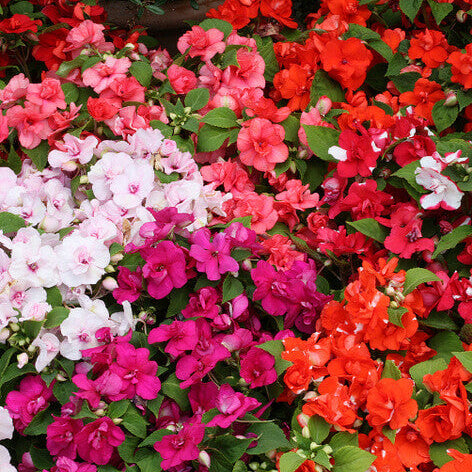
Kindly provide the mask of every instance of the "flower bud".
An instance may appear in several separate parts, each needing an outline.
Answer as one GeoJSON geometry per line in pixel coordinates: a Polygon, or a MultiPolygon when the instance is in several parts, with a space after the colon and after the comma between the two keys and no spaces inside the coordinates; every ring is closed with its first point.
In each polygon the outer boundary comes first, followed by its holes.
{"type": "Polygon", "coordinates": [[[243,260],[241,265],[242,265],[243,270],[248,271],[252,270],[252,261],[251,263],[250,259],[247,259],[243,260]]]}
{"type": "Polygon", "coordinates": [[[249,468],[254,471],[256,471],[258,469],[259,465],[257,462],[252,462],[248,464],[249,468]]]}
{"type": "Polygon", "coordinates": [[[14,332],[18,332],[20,330],[20,326],[16,323],[11,323],[9,326],[12,331],[14,332]]]}
{"type": "Polygon", "coordinates": [[[63,164],[62,163],[61,169],[66,172],[71,172],[75,171],[78,167],[78,166],[77,162],[71,160],[69,161],[68,161],[63,164]]]}
{"type": "Polygon", "coordinates": [[[0,343],[5,343],[6,341],[9,337],[11,333],[9,329],[7,328],[3,328],[0,332],[0,343]]]}
{"type": "Polygon", "coordinates": [[[104,268],[106,269],[104,269],[106,273],[111,273],[115,272],[115,268],[110,264],[109,265],[104,268]]]}
{"type": "Polygon", "coordinates": [[[326,446],[323,446],[322,450],[327,454],[328,454],[328,455],[332,453],[333,451],[332,447],[328,445],[324,445],[326,446]]]}
{"type": "Polygon", "coordinates": [[[325,115],[329,112],[332,106],[332,102],[330,98],[326,96],[321,96],[323,97],[320,97],[315,107],[320,113],[320,114],[324,116],[325,115]]]}
{"type": "Polygon", "coordinates": [[[452,91],[449,91],[446,95],[444,103],[445,108],[446,107],[451,107],[455,106],[458,102],[456,94],[452,91]]]}
{"type": "Polygon", "coordinates": [[[121,418],[113,418],[112,420],[115,425],[118,425],[122,423],[123,421],[123,419],[121,418]]]}
{"type": "Polygon", "coordinates": [[[463,10],[458,10],[456,14],[456,18],[459,23],[464,23],[467,19],[467,12],[466,12],[463,10]]]}
{"type": "Polygon", "coordinates": [[[84,175],[80,177],[79,182],[80,185],[85,185],[89,183],[89,179],[87,175],[84,175]]]}
{"type": "Polygon", "coordinates": [[[111,256],[110,261],[114,264],[120,262],[124,257],[124,255],[122,253],[118,253],[111,256]]]}
{"type": "Polygon", "coordinates": [[[310,431],[308,427],[309,426],[304,426],[302,429],[302,435],[303,437],[308,439],[309,437],[310,439],[310,431]]]}
{"type": "Polygon", "coordinates": [[[62,382],[66,381],[67,380],[62,374],[58,373],[55,378],[56,378],[57,381],[62,382]]]}
{"type": "Polygon", "coordinates": [[[116,280],[114,278],[110,277],[107,277],[103,280],[102,285],[106,290],[111,291],[116,290],[114,289],[118,288],[118,284],[116,280]]]}
{"type": "Polygon", "coordinates": [[[186,107],[184,108],[184,112],[187,116],[188,115],[192,112],[192,108],[190,107],[186,107]]]}
{"type": "Polygon", "coordinates": [[[17,354],[18,368],[20,369],[24,367],[28,362],[28,356],[26,353],[22,353],[18,355],[17,354]]]}
{"type": "Polygon", "coordinates": [[[210,469],[211,461],[209,454],[205,451],[200,451],[198,458],[198,462],[202,465],[210,469]]]}
{"type": "Polygon", "coordinates": [[[310,418],[309,416],[303,413],[301,413],[297,416],[297,420],[299,424],[302,428],[308,425],[308,422],[310,418]]]}
{"type": "Polygon", "coordinates": [[[97,416],[101,416],[101,417],[105,416],[106,413],[105,413],[104,409],[100,408],[94,411],[96,412],[94,412],[97,416]]]}

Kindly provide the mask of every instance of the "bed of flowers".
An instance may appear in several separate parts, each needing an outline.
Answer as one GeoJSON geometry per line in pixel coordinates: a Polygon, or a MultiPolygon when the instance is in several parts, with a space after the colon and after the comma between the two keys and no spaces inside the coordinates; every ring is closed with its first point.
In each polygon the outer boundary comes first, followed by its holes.
{"type": "Polygon", "coordinates": [[[173,58],[142,27],[124,31],[107,24],[105,12],[95,0],[0,0],[0,472],[327,472],[464,472],[472,469],[472,170],[472,9],[472,0],[325,0],[315,3],[302,28],[293,20],[291,0],[227,0],[178,40],[179,54],[173,58]]]}

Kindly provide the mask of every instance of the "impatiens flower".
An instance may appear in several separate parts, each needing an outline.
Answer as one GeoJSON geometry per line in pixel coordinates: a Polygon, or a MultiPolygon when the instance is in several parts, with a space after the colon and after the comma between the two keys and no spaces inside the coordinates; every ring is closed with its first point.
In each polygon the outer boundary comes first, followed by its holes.
{"type": "Polygon", "coordinates": [[[424,195],[420,198],[421,206],[425,209],[429,210],[441,208],[448,210],[456,210],[460,207],[462,198],[464,193],[459,190],[456,183],[448,177],[441,174],[442,166],[439,162],[430,156],[426,156],[420,160],[420,166],[415,171],[416,182],[427,190],[433,191],[430,194],[424,195]]]}
{"type": "Polygon", "coordinates": [[[200,452],[198,445],[202,442],[205,432],[205,426],[201,424],[192,424],[186,423],[183,427],[177,434],[164,436],[162,439],[154,444],[154,448],[161,455],[163,459],[160,465],[165,470],[178,466],[185,462],[197,459],[200,452]]]}
{"type": "Polygon", "coordinates": [[[84,460],[100,465],[108,464],[113,453],[116,447],[122,444],[125,439],[125,435],[121,428],[114,424],[109,417],[105,416],[87,424],[75,435],[75,439],[79,456],[84,460]]]}
{"type": "Polygon", "coordinates": [[[465,52],[459,51],[455,51],[450,54],[447,60],[448,63],[452,65],[451,70],[452,74],[451,81],[459,84],[463,85],[466,90],[472,88],[472,44],[465,44],[465,52]]]}
{"type": "Polygon", "coordinates": [[[11,459],[10,454],[6,448],[2,445],[0,445],[0,470],[3,472],[17,472],[17,469],[10,463],[11,459]]]}
{"type": "Polygon", "coordinates": [[[108,400],[117,401],[127,397],[122,393],[123,383],[119,375],[108,370],[95,380],[91,380],[84,374],[76,374],[71,380],[79,387],[79,391],[75,395],[79,398],[87,400],[91,408],[96,409],[98,408],[102,397],[108,400]]]}
{"type": "Polygon", "coordinates": [[[59,80],[52,78],[47,78],[38,84],[30,84],[25,98],[30,102],[38,106],[41,113],[49,114],[54,112],[57,108],[64,109],[66,108],[65,96],[59,80]]]}
{"type": "Polygon", "coordinates": [[[121,304],[125,301],[132,303],[138,299],[143,288],[142,268],[138,266],[135,272],[130,271],[128,268],[120,266],[117,279],[118,287],[113,291],[113,295],[117,302],[121,304]]]}
{"type": "Polygon", "coordinates": [[[54,417],[54,422],[47,426],[47,450],[54,456],[65,456],[71,459],[75,459],[77,452],[77,445],[75,441],[75,436],[83,427],[83,422],[79,419],[73,419],[69,417],[54,417]]]}
{"type": "Polygon", "coordinates": [[[38,26],[42,25],[42,22],[39,20],[32,20],[28,15],[15,13],[14,15],[9,18],[7,18],[0,22],[0,30],[2,33],[13,34],[18,34],[22,33],[26,31],[37,32],[38,26]]]}
{"type": "Polygon", "coordinates": [[[51,151],[48,156],[48,161],[52,167],[60,167],[64,168],[65,164],[71,161],[80,163],[81,164],[86,164],[92,159],[94,150],[98,144],[97,138],[93,136],[88,136],[84,139],[80,139],[70,134],[66,134],[63,139],[63,144],[59,141],[56,143],[57,149],[51,151]]]}
{"type": "Polygon", "coordinates": [[[183,54],[188,50],[189,57],[201,57],[203,62],[208,62],[215,54],[224,52],[226,46],[223,40],[224,38],[224,33],[216,28],[212,28],[205,31],[202,27],[195,25],[191,30],[187,32],[179,38],[177,45],[178,50],[183,54]]]}
{"type": "Polygon", "coordinates": [[[281,125],[271,123],[269,120],[262,118],[255,118],[245,122],[243,127],[238,134],[237,145],[240,152],[240,159],[242,163],[248,166],[252,166],[258,170],[265,171],[269,171],[274,169],[276,164],[283,162],[288,158],[288,147],[284,144],[285,132],[281,125]]]}
{"type": "Polygon", "coordinates": [[[274,367],[275,363],[275,359],[274,356],[263,350],[253,346],[241,360],[241,367],[240,374],[243,379],[249,384],[250,388],[254,388],[271,384],[277,380],[277,374],[274,367]]]}
{"type": "Polygon", "coordinates": [[[407,425],[409,420],[416,416],[418,409],[417,402],[412,398],[414,383],[411,379],[402,379],[396,380],[389,378],[383,378],[369,392],[367,396],[367,409],[369,413],[367,419],[370,425],[374,427],[380,427],[387,425],[392,429],[397,429],[407,425]]]}
{"type": "Polygon", "coordinates": [[[11,439],[13,434],[14,429],[13,424],[12,418],[9,413],[8,410],[3,407],[0,407],[0,440],[7,439],[11,439]]]}
{"type": "Polygon", "coordinates": [[[197,326],[194,320],[182,321],[177,320],[168,325],[162,325],[151,330],[149,334],[148,341],[150,344],[154,343],[167,341],[165,347],[164,351],[176,357],[178,356],[187,350],[193,350],[198,342],[197,333],[197,326]]]}
{"type": "Polygon", "coordinates": [[[206,273],[209,280],[219,280],[222,274],[229,272],[237,272],[239,269],[239,264],[230,255],[230,248],[231,250],[230,239],[223,233],[219,233],[214,236],[213,241],[210,241],[211,232],[206,228],[201,228],[193,234],[191,239],[193,244],[190,248],[189,254],[197,261],[196,266],[198,271],[206,273]]]}
{"type": "Polygon", "coordinates": [[[167,74],[171,85],[174,90],[177,94],[184,94],[197,87],[197,79],[195,73],[183,67],[179,66],[173,63],[167,70],[167,74]]]}
{"type": "Polygon", "coordinates": [[[100,62],[84,71],[82,77],[84,84],[93,88],[96,93],[101,93],[112,84],[115,79],[121,79],[126,77],[126,74],[132,62],[126,57],[118,59],[109,55],[104,62],[100,62]]]}
{"type": "Polygon", "coordinates": [[[150,295],[157,299],[163,298],[169,294],[173,288],[182,288],[188,280],[185,271],[186,265],[184,253],[180,248],[170,241],[162,241],[154,248],[142,249],[141,254],[146,263],[143,268],[143,275],[147,282],[147,289],[150,295]]]}

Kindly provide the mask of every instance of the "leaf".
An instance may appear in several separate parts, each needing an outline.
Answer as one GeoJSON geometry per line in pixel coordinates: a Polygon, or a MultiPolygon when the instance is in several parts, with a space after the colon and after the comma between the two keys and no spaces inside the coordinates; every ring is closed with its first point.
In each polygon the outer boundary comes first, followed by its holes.
{"type": "Polygon", "coordinates": [[[137,465],[138,465],[141,472],[158,472],[163,469],[161,469],[160,464],[162,460],[160,455],[155,451],[151,451],[145,450],[148,452],[147,456],[142,459],[137,461],[137,465]]]}
{"type": "Polygon", "coordinates": [[[449,106],[444,106],[445,100],[441,100],[436,102],[432,110],[432,117],[438,133],[453,125],[457,118],[459,113],[459,105],[449,106]]]}
{"type": "Polygon", "coordinates": [[[229,434],[227,435],[219,436],[214,439],[211,443],[212,447],[220,451],[224,452],[225,458],[233,464],[246,452],[247,448],[254,439],[240,439],[229,434]]]}
{"type": "Polygon", "coordinates": [[[402,377],[401,371],[399,369],[392,360],[388,359],[390,360],[386,360],[383,368],[381,378],[389,378],[393,379],[398,380],[402,377]]]}
{"type": "Polygon", "coordinates": [[[329,148],[333,146],[337,146],[339,141],[340,132],[331,128],[321,126],[303,125],[305,130],[309,147],[317,156],[326,161],[336,161],[336,159],[328,153],[329,148]]]}
{"type": "Polygon", "coordinates": [[[225,36],[225,40],[229,34],[233,31],[233,27],[230,23],[223,20],[217,19],[206,19],[198,25],[206,31],[210,29],[215,28],[223,32],[225,36]]]}
{"type": "Polygon", "coordinates": [[[22,228],[26,227],[26,223],[20,216],[7,212],[0,212],[0,230],[5,234],[12,233],[17,231],[22,228]]]}
{"type": "Polygon", "coordinates": [[[454,229],[449,233],[443,236],[440,240],[435,250],[432,255],[433,259],[437,257],[439,254],[455,247],[466,238],[472,235],[472,226],[468,225],[462,225],[454,229]]]}
{"type": "Polygon", "coordinates": [[[84,60],[81,66],[81,72],[83,73],[88,69],[94,66],[103,60],[100,56],[89,56],[84,59],[84,60]]]}
{"type": "Polygon", "coordinates": [[[63,84],[62,83],[61,87],[64,93],[66,103],[71,104],[69,103],[76,102],[79,98],[79,90],[78,88],[75,84],[68,82],[63,84]]]}
{"type": "Polygon", "coordinates": [[[272,355],[275,359],[275,365],[274,367],[278,375],[282,374],[286,369],[292,365],[292,362],[286,360],[281,358],[281,354],[285,349],[282,340],[271,340],[256,346],[261,349],[262,349],[272,355]]]}
{"type": "Polygon", "coordinates": [[[145,438],[147,434],[147,422],[134,406],[130,406],[126,412],[123,416],[123,420],[121,424],[123,426],[131,433],[136,436],[140,438],[145,438]]]}
{"type": "Polygon", "coordinates": [[[298,142],[298,132],[300,128],[300,120],[293,115],[289,115],[285,120],[280,123],[284,128],[285,134],[285,140],[291,142],[298,142]]]}
{"type": "Polygon", "coordinates": [[[295,163],[300,173],[300,167],[304,166],[305,170],[301,180],[304,185],[309,184],[311,192],[315,192],[323,181],[325,176],[327,172],[328,164],[327,162],[320,159],[311,158],[310,160],[304,161],[295,158],[295,163]]]}
{"type": "Polygon", "coordinates": [[[415,382],[418,388],[423,386],[423,380],[424,376],[428,374],[432,374],[437,371],[443,370],[447,368],[447,365],[444,359],[432,359],[419,363],[411,367],[409,371],[410,375],[415,382]]]}
{"type": "Polygon", "coordinates": [[[455,322],[452,320],[447,312],[433,312],[425,319],[419,319],[421,325],[427,326],[432,328],[450,330],[455,330],[458,328],[455,322]]]}
{"type": "Polygon", "coordinates": [[[31,459],[35,467],[40,470],[49,469],[54,466],[55,463],[53,459],[47,449],[40,449],[34,446],[31,446],[30,451],[31,459]]]}
{"type": "Polygon", "coordinates": [[[291,443],[286,438],[284,433],[280,427],[270,421],[266,423],[254,423],[248,428],[247,433],[253,433],[258,436],[257,443],[255,447],[248,450],[247,452],[252,455],[257,454],[263,454],[276,449],[291,449],[291,443]]]}
{"type": "Polygon", "coordinates": [[[130,435],[126,435],[125,441],[118,446],[117,449],[120,456],[125,462],[132,463],[134,462],[134,455],[140,441],[140,439],[130,435]]]}
{"type": "Polygon", "coordinates": [[[152,446],[157,442],[161,440],[163,437],[173,433],[169,430],[165,429],[161,429],[153,432],[148,436],[143,441],[139,443],[139,447],[152,446]]]}
{"type": "Polygon", "coordinates": [[[395,53],[392,58],[389,62],[388,67],[386,73],[386,75],[390,77],[399,75],[400,74],[402,69],[408,65],[408,61],[403,56],[400,52],[395,53]]]}
{"type": "Polygon", "coordinates": [[[430,446],[429,453],[431,459],[437,467],[441,467],[448,462],[452,461],[453,459],[447,452],[448,450],[453,449],[457,450],[463,453],[468,453],[469,451],[467,444],[463,437],[460,438],[439,443],[434,443],[430,446]]]}
{"type": "Polygon", "coordinates": [[[224,129],[209,125],[205,124],[200,130],[198,137],[197,152],[211,152],[219,149],[230,135],[230,130],[224,129]]]}
{"type": "Polygon", "coordinates": [[[59,306],[60,307],[55,307],[47,314],[46,319],[44,323],[44,328],[49,329],[55,328],[59,326],[69,316],[70,310],[67,308],[59,306]]]}
{"type": "Polygon", "coordinates": [[[29,1],[19,1],[21,2],[14,3],[9,6],[12,15],[17,14],[21,14],[29,16],[34,13],[34,9],[33,4],[29,1]]]}
{"type": "MultiPolygon", "coordinates": [[[[16,173],[14,174],[19,174],[21,171],[22,167],[22,163],[21,159],[16,151],[12,145],[10,149],[8,156],[8,160],[6,161],[6,165],[16,173]]],[[[3,165],[4,161],[0,164],[3,165]]]]}
{"type": "Polygon", "coordinates": [[[351,446],[346,446],[332,453],[335,463],[332,472],[366,472],[367,470],[376,458],[376,456],[357,447],[351,446]]]}
{"type": "Polygon", "coordinates": [[[258,35],[253,35],[256,42],[258,54],[264,59],[265,65],[264,77],[268,82],[272,82],[276,73],[279,71],[278,62],[274,50],[273,40],[268,36],[263,38],[258,35]]]}
{"type": "MultiPolygon", "coordinates": [[[[406,72],[395,76],[391,77],[391,79],[401,94],[408,91],[413,91],[415,85],[417,81],[421,76],[418,72],[406,72]]],[[[405,0],[410,1],[412,0],[405,0]]]]}
{"type": "Polygon", "coordinates": [[[395,442],[396,434],[396,430],[393,430],[387,426],[384,426],[382,430],[382,432],[390,441],[393,445],[395,442]]]}
{"type": "Polygon", "coordinates": [[[464,351],[462,343],[458,335],[451,331],[442,331],[437,334],[432,338],[428,342],[428,346],[435,350],[437,352],[437,356],[434,358],[441,358],[449,362],[454,352],[462,352],[464,351]]]}
{"type": "Polygon", "coordinates": [[[111,403],[107,411],[107,415],[111,418],[119,418],[123,416],[126,412],[131,404],[129,400],[123,399],[125,400],[116,401],[111,403]]]}
{"type": "Polygon", "coordinates": [[[232,128],[238,125],[237,121],[237,117],[234,111],[227,107],[218,107],[211,110],[202,118],[202,122],[215,127],[220,128],[232,128]]]}
{"type": "Polygon", "coordinates": [[[315,415],[309,418],[308,427],[310,432],[310,436],[313,441],[318,444],[322,444],[322,443],[327,437],[329,433],[332,425],[327,422],[321,416],[315,415]]]}
{"type": "Polygon", "coordinates": [[[35,415],[30,424],[28,425],[24,431],[24,434],[29,435],[36,436],[46,434],[47,426],[54,421],[53,417],[50,411],[44,410],[35,415]]]}
{"type": "Polygon", "coordinates": [[[414,268],[407,271],[405,276],[405,280],[403,290],[403,295],[406,295],[410,293],[418,286],[424,283],[428,282],[437,281],[442,281],[437,275],[430,271],[426,269],[422,268],[414,268]]]}
{"type": "Polygon", "coordinates": [[[193,112],[199,110],[207,105],[210,97],[209,90],[206,88],[195,88],[197,89],[190,90],[185,97],[184,102],[185,106],[191,108],[193,112]]]}
{"type": "Polygon", "coordinates": [[[63,382],[57,382],[54,384],[53,391],[54,395],[58,401],[62,404],[64,404],[68,402],[71,396],[74,392],[78,390],[77,386],[71,382],[67,381],[63,382]]]}
{"type": "Polygon", "coordinates": [[[406,308],[402,307],[396,308],[388,307],[388,310],[389,322],[397,326],[402,327],[403,327],[402,320],[403,315],[408,311],[406,308]]]}
{"type": "Polygon", "coordinates": [[[153,71],[150,63],[142,61],[137,61],[132,63],[129,69],[130,74],[136,78],[140,84],[147,88],[149,87],[151,82],[153,71]]]}
{"type": "Polygon", "coordinates": [[[180,314],[182,310],[186,307],[189,301],[190,294],[192,290],[189,286],[184,286],[184,287],[172,290],[170,294],[170,299],[166,315],[166,318],[174,316],[180,314]]]}
{"type": "Polygon", "coordinates": [[[468,351],[464,352],[453,352],[452,354],[460,361],[463,366],[468,372],[472,373],[472,351],[468,351]]]}
{"type": "Polygon", "coordinates": [[[51,305],[53,307],[62,305],[62,295],[60,291],[57,287],[46,288],[47,298],[47,303],[51,305]]]}
{"type": "Polygon", "coordinates": [[[302,457],[295,452],[290,451],[284,454],[280,457],[279,462],[279,466],[280,472],[293,472],[305,462],[306,458],[302,457]]]}
{"type": "Polygon", "coordinates": [[[358,441],[358,437],[357,433],[354,434],[346,432],[339,432],[334,435],[330,440],[329,444],[334,451],[338,450],[346,446],[351,446],[358,447],[359,443],[358,441]]]}
{"type": "Polygon", "coordinates": [[[442,21],[453,9],[453,5],[449,3],[439,3],[436,1],[432,0],[428,0],[428,3],[430,7],[437,24],[438,26],[442,21]]]}
{"type": "Polygon", "coordinates": [[[369,28],[353,23],[349,25],[349,29],[345,35],[346,38],[355,37],[367,42],[368,45],[375,50],[380,54],[388,61],[392,60],[393,54],[392,49],[383,41],[378,33],[373,31],[369,28]]]}
{"type": "Polygon", "coordinates": [[[48,156],[50,148],[47,141],[43,140],[38,146],[32,149],[27,149],[22,147],[22,149],[28,156],[39,171],[43,171],[46,166],[48,161],[48,156]]]}
{"type": "Polygon", "coordinates": [[[314,106],[322,96],[326,96],[334,102],[340,102],[344,101],[345,97],[343,90],[339,83],[331,78],[326,71],[319,69],[315,74],[313,80],[311,88],[310,97],[310,104],[314,106]]]}
{"type": "Polygon", "coordinates": [[[352,222],[347,222],[347,224],[363,234],[377,241],[382,243],[386,238],[388,234],[388,230],[383,226],[378,223],[375,219],[371,218],[366,218],[352,222]]]}
{"type": "Polygon", "coordinates": [[[180,386],[180,382],[177,378],[175,374],[172,374],[167,380],[163,382],[161,388],[162,394],[166,395],[175,400],[182,410],[185,411],[189,408],[190,404],[188,398],[188,389],[182,389],[180,386]]]}
{"type": "Polygon", "coordinates": [[[230,275],[227,275],[223,283],[222,296],[222,304],[235,298],[240,295],[244,292],[244,286],[237,278],[230,275]]]}
{"type": "Polygon", "coordinates": [[[423,0],[399,0],[399,6],[402,12],[409,18],[412,23],[414,19],[415,19],[423,2],[423,0]]]}

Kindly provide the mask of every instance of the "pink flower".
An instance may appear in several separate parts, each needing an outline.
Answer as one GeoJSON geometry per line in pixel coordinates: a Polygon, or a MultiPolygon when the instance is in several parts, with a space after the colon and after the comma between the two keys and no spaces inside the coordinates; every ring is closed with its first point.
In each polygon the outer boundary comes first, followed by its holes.
{"type": "Polygon", "coordinates": [[[309,208],[313,208],[317,206],[319,201],[319,196],[317,193],[311,194],[309,189],[309,185],[302,185],[301,181],[297,179],[291,179],[287,181],[284,191],[276,195],[276,200],[289,203],[294,209],[302,211],[309,208]]]}
{"type": "Polygon", "coordinates": [[[229,238],[223,233],[218,233],[214,236],[213,241],[210,241],[211,233],[207,228],[202,228],[192,234],[192,243],[189,254],[197,261],[196,266],[198,271],[206,273],[209,280],[219,280],[222,274],[229,272],[237,272],[239,269],[239,264],[230,255],[231,246],[229,238]]]}
{"type": "Polygon", "coordinates": [[[64,109],[66,108],[65,96],[60,84],[59,80],[52,78],[46,78],[39,84],[30,84],[26,95],[26,99],[38,106],[41,113],[50,114],[54,112],[57,108],[64,109]]]}
{"type": "Polygon", "coordinates": [[[151,330],[148,337],[149,344],[167,341],[165,347],[164,351],[175,357],[178,356],[187,350],[193,350],[198,342],[197,333],[197,327],[195,321],[191,320],[187,321],[174,321],[169,325],[162,325],[151,330]]]}
{"type": "Polygon", "coordinates": [[[244,123],[244,127],[240,131],[237,140],[237,145],[240,152],[240,159],[242,163],[248,166],[252,166],[258,170],[265,171],[269,171],[274,169],[276,164],[283,162],[288,158],[289,151],[287,146],[284,143],[285,133],[284,128],[280,125],[271,123],[269,120],[262,118],[254,118],[244,123]]]}
{"type": "Polygon", "coordinates": [[[30,83],[23,73],[19,73],[21,74],[14,75],[4,89],[0,91],[0,108],[7,108],[16,101],[22,98],[26,95],[30,83]]]}
{"type": "Polygon", "coordinates": [[[84,426],[80,432],[76,434],[75,438],[77,446],[77,450],[80,457],[85,461],[92,462],[98,465],[106,465],[110,460],[115,448],[123,443],[125,439],[125,435],[121,429],[113,423],[112,419],[105,416],[94,421],[84,426]]]}
{"type": "Polygon", "coordinates": [[[84,374],[76,374],[71,380],[79,387],[79,391],[74,395],[78,398],[81,398],[88,401],[90,408],[97,409],[103,396],[108,400],[117,401],[127,397],[122,393],[123,387],[123,383],[119,375],[115,374],[111,370],[107,370],[99,377],[95,380],[90,379],[84,374]]]}
{"type": "Polygon", "coordinates": [[[91,464],[85,463],[76,463],[71,459],[65,456],[57,457],[56,466],[52,467],[50,472],[96,472],[97,470],[96,466],[91,464]]]}
{"type": "Polygon", "coordinates": [[[201,424],[194,425],[186,423],[182,429],[177,434],[164,436],[161,440],[155,443],[154,447],[162,457],[161,467],[165,470],[178,466],[184,462],[193,460],[198,458],[200,451],[197,446],[202,442],[205,432],[205,426],[201,424]]]}
{"type": "Polygon", "coordinates": [[[7,139],[9,135],[9,132],[8,121],[7,117],[0,113],[0,143],[1,143],[7,139]]]}
{"type": "Polygon", "coordinates": [[[187,281],[185,257],[182,249],[170,241],[162,241],[154,248],[142,249],[141,254],[146,263],[143,268],[143,274],[147,282],[147,288],[150,295],[157,299],[163,298],[169,294],[173,288],[180,288],[184,286],[187,281]]]}
{"type": "Polygon", "coordinates": [[[54,422],[47,427],[47,448],[51,455],[56,456],[65,456],[71,459],[75,459],[77,452],[77,446],[74,440],[77,433],[83,428],[83,421],[78,419],[73,419],[69,417],[54,417],[54,422]]]}
{"type": "Polygon", "coordinates": [[[248,88],[253,88],[257,87],[261,88],[265,88],[265,81],[264,77],[265,65],[264,59],[256,52],[249,51],[245,48],[242,48],[237,51],[237,59],[239,66],[229,66],[224,70],[222,80],[224,84],[230,88],[237,88],[241,89],[248,88]]]}
{"type": "Polygon", "coordinates": [[[191,295],[189,302],[185,308],[181,312],[184,318],[199,317],[203,317],[213,319],[219,314],[219,298],[220,298],[216,289],[212,287],[204,287],[199,289],[197,293],[191,295]]]}
{"type": "Polygon", "coordinates": [[[126,74],[132,62],[126,57],[118,59],[109,55],[105,60],[105,62],[100,62],[92,67],[85,70],[82,76],[84,84],[88,86],[91,86],[96,93],[101,93],[112,84],[114,80],[126,78],[126,74]]]}
{"type": "Polygon", "coordinates": [[[117,356],[115,361],[110,367],[110,371],[119,376],[122,382],[122,389],[126,395],[126,398],[131,399],[137,395],[146,400],[151,400],[157,398],[161,385],[159,378],[157,376],[157,363],[149,360],[149,350],[145,348],[135,348],[130,344],[122,343],[116,346],[116,352],[117,356]]]}
{"type": "Polygon", "coordinates": [[[212,28],[206,31],[201,26],[193,26],[191,30],[187,32],[178,40],[177,47],[179,51],[183,54],[190,48],[188,53],[190,57],[195,57],[200,56],[204,62],[208,62],[218,53],[223,53],[225,50],[224,33],[216,28],[212,28]]]}
{"type": "Polygon", "coordinates": [[[172,87],[177,94],[185,94],[197,87],[197,79],[195,73],[183,67],[174,64],[169,67],[167,71],[168,78],[172,87]]]}
{"type": "Polygon", "coordinates": [[[274,368],[275,362],[275,357],[263,350],[255,347],[252,347],[244,357],[241,362],[240,376],[248,383],[250,388],[254,388],[271,384],[277,380],[277,374],[274,368]]]}
{"type": "Polygon", "coordinates": [[[37,413],[45,409],[50,405],[48,403],[52,396],[52,387],[47,387],[46,384],[40,376],[26,376],[20,383],[19,391],[13,391],[9,392],[5,400],[7,408],[14,423],[15,429],[21,432],[27,427],[37,413]]]}
{"type": "Polygon", "coordinates": [[[98,144],[98,139],[94,136],[88,136],[84,139],[78,138],[70,134],[65,134],[62,142],[56,141],[57,148],[51,151],[48,156],[48,161],[52,167],[61,167],[71,161],[86,164],[92,159],[94,150],[98,144]]]}
{"type": "Polygon", "coordinates": [[[113,51],[114,48],[112,43],[106,43],[103,31],[106,27],[104,25],[95,23],[90,20],[85,20],[80,22],[77,26],[71,29],[66,37],[67,47],[63,49],[64,52],[73,51],[73,58],[79,55],[80,51],[89,45],[97,48],[100,52],[113,51]]]}
{"type": "Polygon", "coordinates": [[[117,280],[119,286],[113,292],[113,296],[121,305],[125,301],[132,303],[138,299],[143,288],[142,281],[142,269],[138,266],[135,272],[131,272],[128,268],[120,266],[118,275],[117,280]]]}
{"type": "Polygon", "coordinates": [[[105,100],[112,105],[117,107],[121,107],[123,102],[145,102],[145,88],[139,83],[135,77],[122,77],[114,80],[107,89],[106,89],[100,94],[100,98],[105,100]]]}

